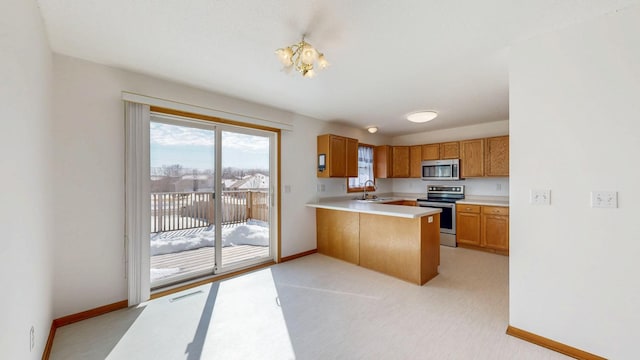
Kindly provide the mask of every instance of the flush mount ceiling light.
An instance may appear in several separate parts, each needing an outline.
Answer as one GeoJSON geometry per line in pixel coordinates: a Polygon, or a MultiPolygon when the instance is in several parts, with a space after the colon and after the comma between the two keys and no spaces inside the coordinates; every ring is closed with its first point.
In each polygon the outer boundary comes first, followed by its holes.
{"type": "Polygon", "coordinates": [[[367,128],[367,131],[372,134],[376,133],[378,131],[378,127],[372,126],[367,128]]]}
{"type": "Polygon", "coordinates": [[[407,120],[417,123],[422,123],[427,122],[434,119],[438,116],[437,112],[431,111],[418,111],[420,112],[415,112],[411,113],[406,116],[407,120]]]}
{"type": "Polygon", "coordinates": [[[277,56],[284,66],[285,71],[289,71],[293,68],[307,78],[313,78],[315,75],[314,64],[317,64],[318,68],[323,69],[330,65],[322,53],[321,53],[310,44],[305,41],[305,37],[303,34],[302,39],[299,43],[291,45],[287,47],[278,49],[275,52],[277,56]]]}

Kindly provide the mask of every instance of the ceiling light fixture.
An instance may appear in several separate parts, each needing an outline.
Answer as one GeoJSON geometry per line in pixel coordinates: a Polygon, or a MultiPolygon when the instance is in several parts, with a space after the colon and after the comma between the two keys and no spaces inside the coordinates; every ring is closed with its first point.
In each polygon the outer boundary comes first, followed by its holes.
{"type": "Polygon", "coordinates": [[[303,34],[302,39],[299,43],[291,45],[285,48],[276,49],[275,53],[284,66],[285,71],[290,71],[293,67],[304,76],[302,77],[311,78],[315,77],[314,64],[316,62],[319,69],[323,69],[330,65],[328,62],[322,53],[321,53],[310,44],[305,41],[305,37],[303,34]]]}
{"type": "Polygon", "coordinates": [[[419,112],[414,112],[407,115],[406,117],[409,121],[417,123],[422,123],[427,122],[434,119],[438,116],[438,113],[434,111],[417,111],[419,112]]]}
{"type": "Polygon", "coordinates": [[[367,128],[367,131],[372,134],[376,133],[378,131],[378,127],[372,126],[367,128]]]}

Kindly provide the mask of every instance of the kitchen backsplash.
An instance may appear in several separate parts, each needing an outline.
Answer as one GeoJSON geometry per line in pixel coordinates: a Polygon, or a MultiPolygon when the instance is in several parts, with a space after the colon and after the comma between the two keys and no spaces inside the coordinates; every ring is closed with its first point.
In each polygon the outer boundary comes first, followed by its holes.
{"type": "MultiPolygon", "coordinates": [[[[426,193],[426,189],[427,185],[465,185],[465,191],[467,195],[498,196],[509,196],[509,178],[477,178],[458,181],[423,181],[419,179],[376,179],[377,193],[412,193],[421,194],[426,193]]],[[[314,190],[319,198],[343,196],[347,195],[346,188],[346,180],[341,178],[327,179],[318,178],[316,182],[314,190]]]]}
{"type": "Polygon", "coordinates": [[[426,189],[427,185],[465,185],[465,194],[470,195],[495,196],[509,196],[509,178],[505,177],[497,178],[475,178],[457,181],[423,181],[419,179],[393,179],[392,191],[396,193],[426,193],[426,189]]]}

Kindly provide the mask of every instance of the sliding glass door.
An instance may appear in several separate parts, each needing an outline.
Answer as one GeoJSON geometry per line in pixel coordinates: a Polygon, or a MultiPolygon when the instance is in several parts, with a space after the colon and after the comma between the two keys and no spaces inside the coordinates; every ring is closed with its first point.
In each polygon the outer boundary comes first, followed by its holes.
{"type": "Polygon", "coordinates": [[[270,218],[272,207],[270,203],[270,185],[273,178],[271,174],[270,156],[272,143],[269,135],[259,131],[241,130],[221,130],[221,158],[223,189],[221,207],[222,224],[221,233],[221,258],[217,263],[223,269],[236,267],[254,259],[267,258],[272,258],[270,243],[270,218]]]}
{"type": "Polygon", "coordinates": [[[188,119],[154,113],[151,118],[150,131],[151,216],[150,261],[151,288],[155,288],[215,273],[219,273],[273,259],[273,210],[272,196],[275,189],[271,186],[275,178],[275,133],[200,120],[188,119]]]}

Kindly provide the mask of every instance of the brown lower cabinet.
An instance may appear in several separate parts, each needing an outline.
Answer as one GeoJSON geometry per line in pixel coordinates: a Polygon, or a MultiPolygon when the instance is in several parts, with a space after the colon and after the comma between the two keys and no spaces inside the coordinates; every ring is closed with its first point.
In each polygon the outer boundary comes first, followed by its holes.
{"type": "Polygon", "coordinates": [[[502,206],[488,206],[465,204],[461,204],[457,206],[456,219],[456,240],[459,246],[479,249],[506,255],[509,253],[509,208],[502,206]]]}
{"type": "Polygon", "coordinates": [[[317,244],[318,252],[333,257],[355,264],[359,264],[359,214],[354,212],[337,211],[324,209],[317,209],[316,214],[317,238],[317,244]]]}
{"type": "Polygon", "coordinates": [[[316,212],[317,234],[317,245],[319,253],[330,256],[416,284],[422,285],[437,275],[440,258],[439,232],[440,222],[440,214],[429,215],[418,218],[409,218],[317,208],[316,212]]]}
{"type": "Polygon", "coordinates": [[[417,201],[407,200],[396,200],[398,201],[385,202],[385,204],[390,205],[394,205],[413,206],[417,206],[417,201]]]}

